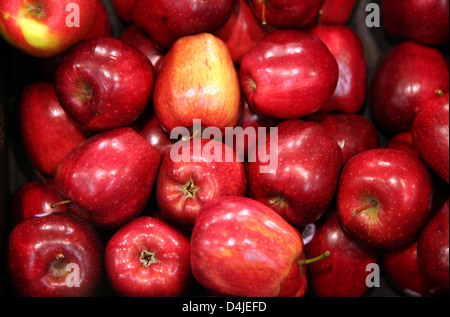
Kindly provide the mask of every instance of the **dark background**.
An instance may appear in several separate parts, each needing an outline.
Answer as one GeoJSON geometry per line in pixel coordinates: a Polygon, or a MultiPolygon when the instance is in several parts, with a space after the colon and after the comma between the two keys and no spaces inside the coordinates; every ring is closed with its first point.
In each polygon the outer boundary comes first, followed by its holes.
{"type": "MultiPolygon", "coordinates": [[[[22,185],[29,181],[36,180],[36,176],[28,161],[21,144],[18,129],[19,125],[17,113],[19,100],[21,92],[25,86],[37,80],[49,79],[42,76],[47,67],[52,67],[52,63],[45,63],[41,60],[25,55],[9,46],[0,38],[0,144],[0,222],[1,255],[0,266],[6,264],[3,258],[4,248],[8,233],[11,229],[8,225],[8,211],[11,195],[22,185]]],[[[367,14],[365,10],[368,3],[378,3],[382,1],[359,0],[354,12],[348,23],[359,35],[364,45],[368,69],[368,88],[370,85],[371,79],[381,58],[399,41],[390,38],[385,34],[382,28],[368,28],[365,23],[367,14]]],[[[370,290],[367,295],[371,297],[397,297],[403,295],[394,290],[384,278],[381,279],[381,287],[370,290]]],[[[113,36],[118,37],[125,26],[118,18],[109,0],[103,0],[109,13],[112,26],[113,36]]],[[[1,267],[2,277],[0,285],[0,295],[7,296],[15,296],[9,285],[5,268],[1,267]]],[[[360,113],[370,118],[367,103],[360,113]]],[[[107,296],[111,295],[111,291],[107,289],[98,295],[107,296]]],[[[387,139],[384,135],[380,135],[383,145],[387,139]]],[[[443,51],[448,57],[448,47],[443,47],[443,51]]]]}

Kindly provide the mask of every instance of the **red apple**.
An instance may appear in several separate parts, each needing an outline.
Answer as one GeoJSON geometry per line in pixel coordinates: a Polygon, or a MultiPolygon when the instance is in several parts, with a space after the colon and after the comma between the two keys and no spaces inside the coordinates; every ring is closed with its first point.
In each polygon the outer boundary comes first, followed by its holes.
{"type": "Polygon", "coordinates": [[[368,150],[380,147],[380,139],[377,129],[370,119],[357,114],[331,113],[317,113],[305,118],[305,120],[319,123],[323,127],[327,134],[337,142],[342,152],[342,165],[344,165],[355,155],[368,150]]]}
{"type": "Polygon", "coordinates": [[[335,91],[339,76],[339,70],[336,60],[325,45],[315,36],[307,32],[295,30],[277,30],[267,35],[246,53],[242,60],[240,68],[240,80],[243,91],[251,108],[256,112],[267,116],[284,119],[293,119],[303,117],[319,111],[331,97],[335,91]]]}
{"type": "Polygon", "coordinates": [[[169,135],[163,130],[157,117],[151,109],[146,109],[141,117],[138,118],[130,127],[134,129],[140,135],[148,141],[159,153],[162,158],[167,152],[169,152],[174,143],[174,140],[171,140],[169,135]]]}
{"type": "Polygon", "coordinates": [[[413,142],[412,135],[411,131],[404,131],[406,132],[401,132],[395,135],[389,139],[386,145],[387,148],[402,150],[410,153],[414,155],[419,156],[419,154],[413,142]]]}
{"type": "Polygon", "coordinates": [[[394,149],[381,148],[365,151],[352,158],[344,167],[341,174],[336,197],[340,221],[345,230],[355,239],[370,246],[382,249],[398,248],[414,240],[421,229],[429,219],[431,211],[433,191],[433,183],[426,167],[419,158],[409,153],[394,149]]]}
{"type": "Polygon", "coordinates": [[[237,0],[235,6],[231,15],[227,22],[214,34],[223,40],[227,46],[233,60],[236,65],[239,65],[245,53],[269,32],[270,28],[262,26],[254,15],[246,0],[237,0]]]}
{"type": "Polygon", "coordinates": [[[174,44],[166,55],[161,69],[156,79],[153,98],[155,112],[164,130],[168,132],[177,127],[193,127],[193,119],[200,119],[203,127],[216,127],[220,129],[227,127],[234,127],[239,119],[241,106],[241,90],[236,70],[225,43],[217,37],[208,33],[203,33],[181,38],[174,44]]]}
{"type": "Polygon", "coordinates": [[[73,214],[65,212],[57,213],[43,214],[25,219],[16,226],[9,235],[8,254],[9,272],[13,286],[18,295],[25,297],[72,297],[76,296],[83,297],[94,295],[101,282],[103,261],[103,244],[97,233],[89,224],[73,214]]]}
{"type": "Polygon", "coordinates": [[[84,38],[85,39],[103,36],[105,37],[112,36],[112,30],[109,16],[107,11],[101,0],[96,0],[97,4],[97,12],[94,24],[91,29],[88,33],[84,38]]]}
{"type": "Polygon", "coordinates": [[[420,234],[417,247],[417,254],[420,264],[428,278],[439,286],[439,291],[446,294],[448,297],[449,289],[449,203],[448,199],[439,212],[430,219],[420,234]]]}
{"type": "Polygon", "coordinates": [[[412,126],[412,135],[413,143],[420,156],[431,169],[444,180],[449,184],[449,93],[445,95],[434,99],[419,112],[414,119],[412,126]]]}
{"type": "Polygon", "coordinates": [[[234,154],[232,161],[228,161],[226,151],[227,146],[221,142],[216,140],[200,139],[202,140],[184,141],[189,144],[190,152],[187,160],[175,162],[169,154],[164,157],[161,165],[156,188],[158,205],[163,216],[187,227],[192,228],[201,209],[206,203],[219,197],[228,196],[246,196],[246,176],[243,162],[237,161],[234,154]],[[217,160],[210,162],[211,154],[217,155],[217,160]]]}
{"type": "Polygon", "coordinates": [[[145,297],[171,297],[185,295],[191,284],[192,277],[190,269],[190,242],[188,238],[166,223],[158,219],[144,216],[135,219],[120,228],[111,238],[106,246],[105,259],[106,273],[111,286],[120,296],[145,297]]]}
{"type": "Polygon", "coordinates": [[[13,0],[5,0],[0,2],[0,35],[9,43],[18,49],[30,55],[38,57],[49,57],[61,54],[80,41],[88,34],[95,22],[97,11],[97,4],[96,0],[61,0],[57,1],[49,0],[31,0],[27,1],[13,0]]]}
{"type": "Polygon", "coordinates": [[[258,144],[258,157],[251,160],[248,166],[248,179],[250,192],[254,199],[272,208],[291,224],[302,226],[315,222],[325,213],[334,197],[341,168],[341,151],[336,141],[326,133],[324,129],[316,122],[305,122],[298,120],[287,120],[278,125],[278,152],[270,155],[277,155],[278,167],[268,172],[262,172],[261,167],[268,165],[260,160],[259,153],[265,151],[262,147],[271,148],[269,137],[262,144],[258,144]]]}
{"type": "Polygon", "coordinates": [[[369,98],[371,114],[374,121],[383,131],[389,134],[395,134],[406,131],[410,131],[415,115],[434,98],[438,89],[446,94],[449,90],[449,71],[447,61],[441,52],[436,49],[408,41],[397,45],[387,53],[379,65],[371,83],[369,98]]]}
{"type": "Polygon", "coordinates": [[[56,186],[64,199],[71,202],[69,209],[87,219],[96,226],[111,229],[117,228],[140,214],[145,206],[152,191],[159,167],[160,155],[146,140],[130,128],[119,128],[98,134],[81,143],[64,158],[56,175],[56,186]]]}
{"type": "Polygon", "coordinates": [[[21,94],[19,113],[21,137],[27,156],[33,166],[45,175],[52,176],[55,174],[58,165],[65,156],[77,145],[89,137],[92,133],[78,127],[63,109],[56,96],[52,82],[33,82],[24,88],[21,94]]]}
{"type": "Polygon", "coordinates": [[[299,297],[304,295],[307,286],[306,271],[307,267],[303,265],[304,255],[303,241],[299,232],[275,212],[267,206],[249,198],[228,196],[219,198],[205,205],[196,220],[191,237],[191,266],[194,277],[207,289],[216,293],[231,296],[262,297],[299,297]]]}
{"type": "Polygon", "coordinates": [[[146,56],[140,51],[124,41],[110,37],[98,37],[81,42],[64,56],[57,69],[54,81],[56,94],[63,108],[79,125],[87,129],[98,131],[102,131],[129,125],[139,117],[147,106],[151,98],[155,76],[155,70],[146,56]]]}
{"type": "Polygon", "coordinates": [[[126,22],[132,22],[132,14],[134,6],[136,2],[136,0],[112,0],[112,3],[115,10],[119,17],[126,22]]]}
{"type": "Polygon", "coordinates": [[[354,11],[357,0],[325,0],[319,12],[320,24],[328,24],[326,25],[335,24],[345,24],[349,19],[354,11]]]}
{"type": "Polygon", "coordinates": [[[162,63],[164,59],[164,55],[154,44],[147,34],[133,23],[124,30],[120,37],[120,39],[130,44],[140,50],[151,62],[155,70],[157,74],[161,68],[162,63]]]}
{"type": "Polygon", "coordinates": [[[356,113],[360,111],[363,106],[366,99],[367,81],[367,64],[363,45],[357,33],[349,27],[344,25],[317,25],[310,32],[315,35],[326,45],[337,61],[339,68],[339,80],[335,91],[333,95],[321,109],[321,111],[326,112],[338,111],[345,113],[356,113]]]}
{"type": "Polygon", "coordinates": [[[169,49],[175,41],[182,37],[202,33],[213,33],[225,24],[229,17],[237,0],[213,0],[207,1],[185,0],[136,0],[132,16],[134,22],[146,32],[158,47],[164,51],[169,49]]]}
{"type": "Polygon", "coordinates": [[[13,194],[11,205],[11,218],[13,227],[23,220],[39,214],[55,212],[67,212],[67,207],[64,205],[57,206],[52,209],[52,204],[60,202],[62,198],[59,194],[52,179],[47,180],[43,179],[38,181],[30,181],[19,187],[13,194]]]}
{"type": "Polygon", "coordinates": [[[373,263],[377,263],[381,252],[377,249],[372,248],[360,243],[349,236],[344,230],[340,224],[336,208],[331,208],[316,224],[316,230],[314,236],[310,242],[304,246],[307,257],[316,257],[323,253],[323,250],[329,250],[330,256],[326,259],[313,263],[308,266],[308,288],[314,296],[323,297],[362,297],[367,293],[368,289],[366,282],[366,278],[368,274],[366,270],[367,265],[373,263]]]}
{"type": "Polygon", "coordinates": [[[399,248],[386,250],[383,252],[382,263],[384,271],[389,281],[396,290],[407,296],[416,297],[422,297],[435,296],[437,291],[436,287],[424,273],[418,262],[417,249],[418,242],[417,239],[399,248]]]}
{"type": "Polygon", "coordinates": [[[286,0],[282,1],[276,0],[249,0],[249,4],[255,15],[261,22],[264,26],[266,24],[277,28],[290,29],[298,29],[304,27],[314,21],[318,14],[325,0],[286,0]]]}
{"type": "Polygon", "coordinates": [[[449,43],[449,0],[429,0],[425,1],[421,0],[398,0],[396,1],[382,1],[381,6],[384,24],[383,27],[388,34],[396,38],[415,41],[427,45],[439,45],[449,43]]]}

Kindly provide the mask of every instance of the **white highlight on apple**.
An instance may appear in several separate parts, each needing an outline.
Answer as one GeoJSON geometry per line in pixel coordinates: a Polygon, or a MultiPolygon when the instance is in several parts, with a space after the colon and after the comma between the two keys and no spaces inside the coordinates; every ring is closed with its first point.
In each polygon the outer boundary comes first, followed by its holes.
{"type": "Polygon", "coordinates": [[[66,7],[65,12],[70,12],[67,16],[65,22],[66,22],[66,26],[70,28],[76,27],[80,27],[80,8],[78,4],[74,3],[68,3],[66,7]]]}
{"type": "Polygon", "coordinates": [[[193,119],[192,135],[200,137],[194,137],[190,143],[185,141],[191,139],[191,133],[189,129],[185,127],[178,127],[173,129],[170,133],[171,140],[180,140],[171,147],[170,156],[173,162],[199,162],[200,158],[207,162],[221,162],[223,159],[222,146],[218,146],[216,142],[209,142],[206,146],[202,147],[202,139],[210,140],[214,139],[225,143],[225,162],[243,162],[247,156],[248,162],[256,162],[256,158],[261,163],[260,170],[261,173],[274,173],[278,167],[278,127],[270,127],[268,132],[266,127],[258,127],[258,131],[253,127],[247,127],[245,130],[241,127],[225,127],[225,137],[223,137],[222,132],[218,127],[207,127],[202,130],[201,119],[193,119]],[[249,151],[246,156],[244,144],[246,139],[248,145],[255,144],[255,146],[249,146],[249,151]],[[191,160],[191,142],[193,147],[193,157],[191,160]],[[269,146],[269,154],[267,151],[269,146]]]}

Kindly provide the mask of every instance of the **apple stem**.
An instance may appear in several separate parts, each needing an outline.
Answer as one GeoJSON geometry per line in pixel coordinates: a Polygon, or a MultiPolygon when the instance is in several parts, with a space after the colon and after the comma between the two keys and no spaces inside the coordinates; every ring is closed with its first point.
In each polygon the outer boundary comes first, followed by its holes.
{"type": "Polygon", "coordinates": [[[47,184],[47,182],[45,178],[38,170],[34,170],[35,173],[39,178],[43,184],[47,184]]]}
{"type": "Polygon", "coordinates": [[[51,208],[57,208],[55,207],[59,206],[63,205],[68,204],[73,202],[70,200],[63,200],[65,201],[61,201],[56,203],[51,204],[51,208]]]}
{"type": "Polygon", "coordinates": [[[445,95],[443,91],[440,89],[438,89],[434,92],[440,97],[441,97],[445,95]]]}
{"type": "Polygon", "coordinates": [[[321,255],[311,259],[301,260],[298,262],[300,266],[307,265],[321,260],[326,258],[330,256],[330,252],[328,251],[326,251],[321,255]]]}
{"type": "Polygon", "coordinates": [[[358,214],[363,211],[376,206],[378,205],[378,202],[374,200],[375,201],[373,201],[367,205],[366,205],[362,207],[352,211],[351,214],[354,216],[358,214]]]}
{"type": "Polygon", "coordinates": [[[266,14],[266,6],[267,8],[266,0],[264,0],[262,4],[262,25],[267,25],[266,14]]]}

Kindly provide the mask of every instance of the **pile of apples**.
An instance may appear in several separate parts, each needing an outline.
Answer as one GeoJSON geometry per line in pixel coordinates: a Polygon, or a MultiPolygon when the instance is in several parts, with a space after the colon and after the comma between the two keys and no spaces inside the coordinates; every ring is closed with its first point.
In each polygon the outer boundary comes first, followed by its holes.
{"type": "Polygon", "coordinates": [[[357,33],[347,23],[357,4],[357,0],[113,0],[110,7],[98,0],[0,0],[0,36],[16,50],[43,61],[51,75],[24,88],[19,100],[20,138],[30,163],[41,178],[22,185],[11,197],[10,215],[11,225],[5,258],[11,285],[18,296],[96,296],[106,283],[113,293],[122,296],[160,296],[325,297],[359,297],[368,294],[368,267],[378,266],[400,294],[408,296],[448,296],[449,287],[449,62],[442,49],[448,46],[449,1],[415,0],[380,1],[383,29],[395,45],[380,62],[373,78],[369,78],[364,47],[357,33]],[[255,154],[269,149],[276,141],[276,169],[261,172],[268,162],[255,154]],[[127,27],[120,36],[113,36],[107,8],[113,9],[127,27]],[[190,162],[175,161],[170,151],[181,144],[198,144],[187,153],[190,162]],[[223,133],[238,126],[234,145],[226,144],[224,139],[207,133],[212,126],[223,133]],[[243,138],[247,127],[259,132],[257,139],[243,138]],[[224,160],[228,147],[235,151],[235,161],[224,160]],[[178,128],[189,129],[189,136],[179,139],[178,128]],[[193,120],[201,120],[202,130],[193,131],[193,120]],[[244,160],[238,160],[238,150],[244,153],[244,160]],[[267,137],[277,130],[277,139],[267,137]],[[209,161],[213,150],[216,161],[209,161]]]}

